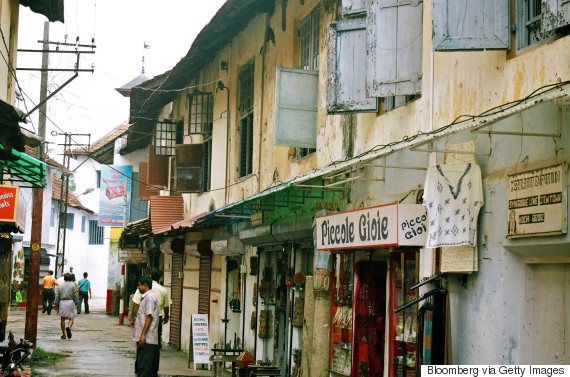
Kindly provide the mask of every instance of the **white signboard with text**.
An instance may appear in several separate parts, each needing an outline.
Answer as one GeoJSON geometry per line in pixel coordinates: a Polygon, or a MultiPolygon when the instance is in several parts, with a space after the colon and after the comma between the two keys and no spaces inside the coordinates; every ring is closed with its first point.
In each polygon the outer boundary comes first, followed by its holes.
{"type": "Polygon", "coordinates": [[[508,176],[507,193],[507,207],[508,213],[507,222],[507,237],[511,238],[529,236],[567,233],[567,210],[566,183],[567,163],[548,167],[519,173],[508,176]]]}
{"type": "Polygon", "coordinates": [[[394,203],[363,209],[316,217],[317,250],[323,250],[392,246],[425,246],[427,231],[427,214],[424,205],[394,203]]]}
{"type": "Polygon", "coordinates": [[[208,315],[204,314],[192,314],[192,325],[193,345],[194,371],[196,368],[196,364],[209,364],[209,358],[210,354],[209,341],[208,315]]]}

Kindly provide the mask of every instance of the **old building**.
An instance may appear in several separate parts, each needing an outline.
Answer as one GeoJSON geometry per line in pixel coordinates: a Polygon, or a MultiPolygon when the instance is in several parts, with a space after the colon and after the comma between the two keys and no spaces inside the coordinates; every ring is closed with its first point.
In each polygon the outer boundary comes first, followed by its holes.
{"type": "MultiPolygon", "coordinates": [[[[396,2],[374,1],[262,1],[228,0],[202,31],[184,58],[168,72],[131,89],[131,124],[121,154],[146,153],[138,168],[141,182],[163,201],[183,203],[184,218],[147,233],[150,249],[164,252],[158,259],[174,301],[172,322],[164,340],[192,353],[191,314],[207,314],[209,321],[209,340],[211,352],[231,354],[230,349],[247,349],[256,359],[279,367],[283,376],[301,371],[307,375],[364,375],[409,376],[419,372],[419,364],[548,364],[567,363],[568,298],[561,293],[568,289],[569,242],[567,224],[570,63],[569,6],[562,0],[531,2],[520,0],[454,2],[446,0],[396,2]],[[553,307],[546,314],[539,307],[553,307]]],[[[173,213],[160,204],[151,208],[148,217],[166,219],[173,213]]]]}

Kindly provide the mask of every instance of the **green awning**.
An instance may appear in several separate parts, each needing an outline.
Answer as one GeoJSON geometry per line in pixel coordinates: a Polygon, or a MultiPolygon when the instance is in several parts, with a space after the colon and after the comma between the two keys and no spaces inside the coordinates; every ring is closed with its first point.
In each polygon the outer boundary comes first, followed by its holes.
{"type": "MultiPolygon", "coordinates": [[[[46,165],[45,163],[18,151],[12,149],[11,154],[11,159],[0,158],[1,180],[5,178],[4,174],[9,174],[11,182],[21,182],[29,184],[29,186],[24,184],[18,186],[25,187],[29,187],[46,188],[46,165]]],[[[5,152],[4,147],[0,144],[0,149],[5,152]]],[[[10,154],[8,153],[4,153],[1,155],[10,154]]]]}

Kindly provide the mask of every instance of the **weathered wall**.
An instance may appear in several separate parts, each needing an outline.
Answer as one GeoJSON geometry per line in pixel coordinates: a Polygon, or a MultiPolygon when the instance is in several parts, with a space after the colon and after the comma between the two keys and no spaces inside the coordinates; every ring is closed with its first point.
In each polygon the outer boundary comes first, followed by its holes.
{"type": "MultiPolygon", "coordinates": [[[[16,66],[16,52],[18,36],[19,4],[18,0],[1,0],[0,7],[0,26],[2,33],[4,42],[0,44],[0,52],[12,65],[14,70],[16,66]],[[8,45],[8,51],[6,47],[8,45]]],[[[0,99],[13,105],[15,86],[12,84],[15,82],[9,67],[3,58],[0,62],[0,99]]]]}

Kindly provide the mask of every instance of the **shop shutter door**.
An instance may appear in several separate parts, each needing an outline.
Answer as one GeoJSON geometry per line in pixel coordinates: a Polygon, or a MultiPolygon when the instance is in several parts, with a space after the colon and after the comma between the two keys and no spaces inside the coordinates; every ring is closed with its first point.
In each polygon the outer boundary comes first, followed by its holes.
{"type": "Polygon", "coordinates": [[[327,69],[329,78],[327,82],[328,87],[327,94],[327,113],[357,112],[377,112],[377,98],[366,98],[366,81],[365,77],[367,56],[366,49],[366,23],[364,19],[358,19],[329,24],[327,69]]]}
{"type": "Polygon", "coordinates": [[[280,67],[276,67],[275,120],[274,142],[276,146],[281,146],[305,148],[316,148],[317,105],[318,99],[318,72],[301,69],[295,69],[280,67]]]}
{"type": "Polygon", "coordinates": [[[452,0],[433,0],[432,21],[433,32],[432,48],[437,51],[462,50],[501,49],[508,49],[510,44],[509,15],[509,0],[466,0],[462,1],[452,0]]]}
{"type": "Polygon", "coordinates": [[[172,304],[170,308],[170,344],[173,348],[180,349],[181,327],[182,301],[182,297],[183,289],[181,276],[183,271],[183,264],[184,254],[172,254],[171,294],[172,304]]]}
{"type": "Polygon", "coordinates": [[[198,310],[198,314],[209,314],[210,288],[211,264],[211,257],[200,257],[199,287],[199,295],[198,310]]]}
{"type": "Polygon", "coordinates": [[[544,32],[552,31],[556,29],[570,24],[570,0],[542,0],[541,8],[543,12],[542,19],[542,28],[544,32]]]}
{"type": "Polygon", "coordinates": [[[366,87],[367,97],[384,97],[398,95],[413,95],[421,93],[422,62],[422,44],[423,4],[421,0],[373,0],[367,18],[367,50],[369,54],[366,75],[366,87]]]}
{"type": "Polygon", "coordinates": [[[176,146],[176,193],[197,193],[202,192],[203,173],[204,149],[203,144],[183,144],[176,146]]]}

